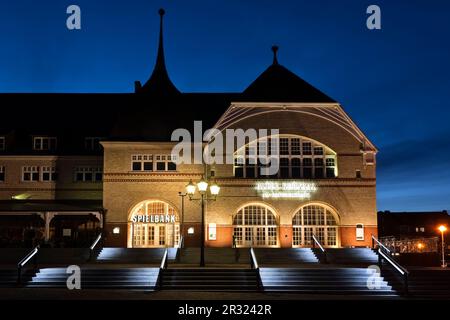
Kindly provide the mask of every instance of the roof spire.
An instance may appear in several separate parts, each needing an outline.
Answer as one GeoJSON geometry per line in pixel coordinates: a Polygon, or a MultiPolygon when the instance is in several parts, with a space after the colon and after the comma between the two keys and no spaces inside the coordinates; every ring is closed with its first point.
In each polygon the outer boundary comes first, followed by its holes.
{"type": "Polygon", "coordinates": [[[136,92],[140,92],[153,93],[158,95],[167,96],[180,93],[178,89],[174,85],[171,81],[168,74],[165,63],[164,49],[163,44],[163,17],[166,11],[162,8],[158,11],[160,18],[160,22],[159,39],[157,56],[155,66],[151,76],[149,80],[140,88],[140,83],[136,85],[136,92]]]}
{"type": "Polygon", "coordinates": [[[279,48],[277,45],[273,45],[271,49],[272,49],[273,53],[273,65],[278,65],[277,53],[279,48]]]}

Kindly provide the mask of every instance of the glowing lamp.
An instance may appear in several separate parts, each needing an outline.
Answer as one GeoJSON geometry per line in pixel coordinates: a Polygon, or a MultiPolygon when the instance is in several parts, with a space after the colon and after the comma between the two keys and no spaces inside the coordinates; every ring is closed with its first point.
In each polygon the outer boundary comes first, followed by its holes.
{"type": "Polygon", "coordinates": [[[206,192],[208,187],[208,183],[202,178],[197,184],[197,187],[200,193],[204,193],[206,192]]]}
{"type": "Polygon", "coordinates": [[[443,225],[442,225],[440,226],[439,226],[438,230],[442,233],[447,231],[447,227],[443,225]]]}
{"type": "Polygon", "coordinates": [[[220,191],[220,187],[214,182],[210,187],[210,191],[213,196],[217,196],[218,195],[220,191]]]}
{"type": "Polygon", "coordinates": [[[193,195],[195,193],[196,187],[193,183],[191,179],[189,183],[186,187],[186,193],[189,195],[193,195]]]}

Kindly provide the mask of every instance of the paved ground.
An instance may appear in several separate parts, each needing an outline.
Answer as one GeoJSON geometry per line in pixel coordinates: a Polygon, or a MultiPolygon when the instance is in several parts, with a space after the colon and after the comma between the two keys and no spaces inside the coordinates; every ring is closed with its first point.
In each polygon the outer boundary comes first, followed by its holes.
{"type": "Polygon", "coordinates": [[[166,291],[148,292],[125,290],[96,290],[90,289],[82,290],[52,289],[40,289],[15,288],[11,289],[0,289],[0,300],[387,300],[400,300],[403,298],[378,296],[372,297],[341,295],[302,295],[291,293],[254,293],[232,292],[184,292],[166,291]]]}

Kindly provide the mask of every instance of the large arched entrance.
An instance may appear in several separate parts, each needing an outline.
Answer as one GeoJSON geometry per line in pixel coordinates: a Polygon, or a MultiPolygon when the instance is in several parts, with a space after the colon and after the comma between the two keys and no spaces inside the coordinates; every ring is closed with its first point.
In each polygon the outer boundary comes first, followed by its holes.
{"type": "Polygon", "coordinates": [[[140,203],[133,208],[129,216],[129,226],[128,247],[139,248],[166,247],[174,247],[178,246],[180,239],[180,227],[178,215],[175,209],[169,204],[165,202],[156,200],[148,200],[140,203]]]}
{"type": "Polygon", "coordinates": [[[278,222],[273,210],[266,205],[258,203],[254,203],[245,206],[238,210],[238,211],[233,218],[233,224],[234,230],[233,234],[234,238],[234,245],[238,247],[276,247],[279,245],[278,240],[278,222]]]}
{"type": "Polygon", "coordinates": [[[338,233],[339,218],[338,214],[330,207],[323,204],[317,204],[310,204],[303,206],[297,210],[293,217],[292,223],[293,227],[293,247],[309,247],[313,246],[313,240],[312,236],[315,235],[321,244],[326,247],[339,247],[339,231],[338,233]]]}

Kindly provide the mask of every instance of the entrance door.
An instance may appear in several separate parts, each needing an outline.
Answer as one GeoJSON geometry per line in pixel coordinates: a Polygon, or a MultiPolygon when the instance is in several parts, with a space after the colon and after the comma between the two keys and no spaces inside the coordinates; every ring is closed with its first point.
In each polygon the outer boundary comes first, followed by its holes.
{"type": "Polygon", "coordinates": [[[240,209],[233,219],[235,245],[238,247],[278,247],[278,230],[277,221],[274,214],[267,206],[260,204],[252,204],[240,209]]]}
{"type": "Polygon", "coordinates": [[[171,247],[178,244],[178,237],[174,238],[174,231],[179,233],[179,227],[174,229],[174,225],[166,224],[161,225],[155,224],[134,224],[133,236],[132,247],[137,248],[160,247],[171,247]]]}
{"type": "Polygon", "coordinates": [[[144,201],[134,208],[130,217],[130,225],[128,229],[130,233],[128,240],[128,247],[141,248],[164,247],[174,247],[178,246],[180,239],[180,226],[177,215],[173,207],[166,203],[161,201],[144,201]]]}

